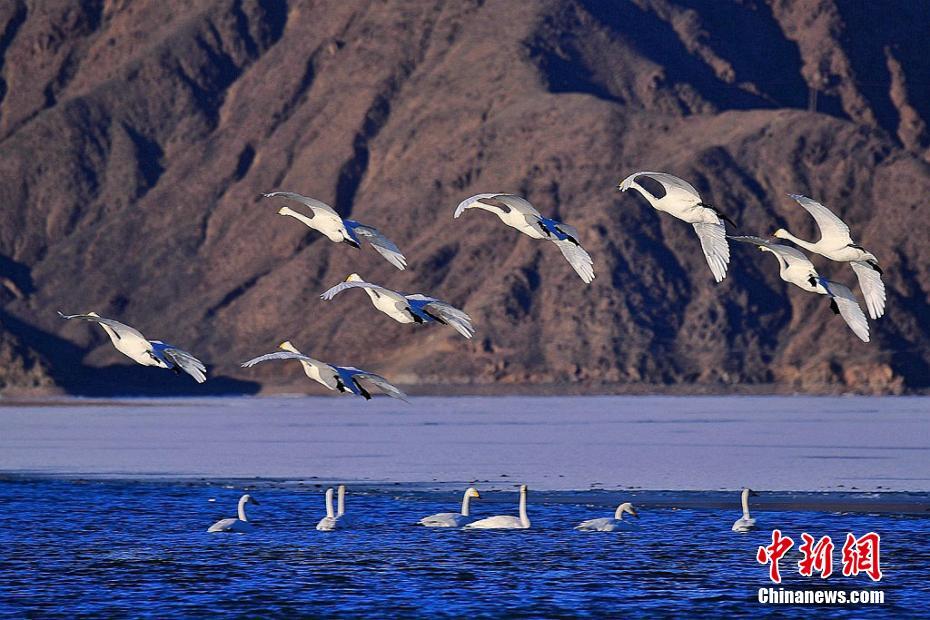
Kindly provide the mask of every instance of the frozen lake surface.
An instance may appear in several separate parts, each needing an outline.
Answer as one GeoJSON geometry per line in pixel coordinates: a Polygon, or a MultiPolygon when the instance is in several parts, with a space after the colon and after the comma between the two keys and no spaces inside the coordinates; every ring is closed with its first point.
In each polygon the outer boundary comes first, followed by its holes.
{"type": "Polygon", "coordinates": [[[254,478],[339,480],[372,483],[448,483],[486,481],[503,485],[521,482],[542,490],[629,489],[698,490],[731,489],[748,486],[762,490],[867,490],[930,491],[930,398],[805,397],[415,397],[410,405],[382,398],[369,402],[347,397],[238,397],[230,398],[96,402],[65,400],[56,403],[0,406],[0,472],[126,478],[254,478]]]}

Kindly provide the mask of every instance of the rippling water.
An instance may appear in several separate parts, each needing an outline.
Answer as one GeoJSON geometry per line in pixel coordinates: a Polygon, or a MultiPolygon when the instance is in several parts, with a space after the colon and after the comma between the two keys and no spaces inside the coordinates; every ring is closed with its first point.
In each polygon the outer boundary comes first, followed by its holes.
{"type": "MultiPolygon", "coordinates": [[[[847,531],[881,533],[883,580],[877,585],[865,578],[803,579],[796,574],[796,548],[783,562],[784,588],[882,588],[887,602],[880,608],[832,608],[839,617],[860,617],[871,612],[913,616],[925,612],[928,592],[930,517],[919,515],[849,514],[803,511],[758,511],[760,531],[741,535],[729,531],[739,509],[672,508],[674,493],[651,506],[648,494],[633,498],[641,514],[636,530],[618,533],[581,533],[570,527],[585,518],[611,515],[613,505],[625,498],[616,492],[530,493],[531,530],[508,532],[431,530],[413,525],[423,515],[455,509],[460,500],[454,492],[383,488],[351,491],[346,505],[356,527],[328,534],[313,530],[323,511],[322,490],[313,484],[254,483],[247,488],[262,504],[249,510],[256,527],[250,535],[207,535],[206,528],[217,519],[234,515],[242,484],[12,479],[0,482],[0,616],[9,617],[88,614],[99,616],[342,616],[366,614],[514,617],[652,615],[711,613],[715,616],[774,613],[801,616],[811,612],[806,608],[762,607],[756,601],[756,589],[768,585],[766,568],[755,562],[756,546],[770,542],[771,528],[778,527],[799,541],[801,530],[819,536],[830,534],[840,547],[847,531]]],[[[516,514],[515,491],[482,491],[484,499],[475,504],[476,515],[516,514]]]]}

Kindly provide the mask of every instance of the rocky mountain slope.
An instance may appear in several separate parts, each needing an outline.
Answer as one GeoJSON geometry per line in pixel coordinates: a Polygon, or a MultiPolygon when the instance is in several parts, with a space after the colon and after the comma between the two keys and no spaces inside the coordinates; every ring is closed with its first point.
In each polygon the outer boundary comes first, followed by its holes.
{"type": "MultiPolygon", "coordinates": [[[[237,363],[288,339],[321,359],[367,367],[407,384],[465,386],[567,384],[579,390],[724,389],[737,385],[768,391],[897,392],[930,388],[930,149],[930,56],[925,51],[930,9],[916,2],[866,3],[837,0],[706,0],[378,2],[239,0],[63,3],[10,0],[0,13],[0,389],[58,386],[74,393],[254,391],[262,387],[311,390],[296,364],[268,364],[244,372],[237,363]],[[872,343],[857,341],[822,299],[780,282],[774,258],[734,246],[729,278],[715,285],[689,226],[653,211],[640,197],[614,189],[619,180],[635,170],[666,170],[686,178],[750,234],[768,234],[784,224],[800,236],[814,237],[814,223],[785,193],[806,193],[836,210],[883,263],[888,291],[888,315],[872,324],[872,343]],[[575,224],[595,261],[596,281],[585,287],[552,245],[526,238],[480,210],[452,220],[453,207],[464,197],[489,190],[524,193],[542,212],[575,224]],[[478,336],[467,342],[449,328],[400,325],[374,310],[358,290],[323,303],[318,294],[353,271],[395,289],[428,292],[463,307],[475,318],[478,336]],[[275,188],[297,191],[329,202],[343,214],[378,227],[405,249],[411,268],[400,273],[370,249],[336,245],[276,212],[279,203],[258,196],[275,188]],[[97,327],[58,320],[56,312],[99,311],[197,353],[213,367],[205,387],[159,371],[130,366],[97,327]]],[[[854,284],[850,268],[814,258],[824,275],[854,284]]]]}

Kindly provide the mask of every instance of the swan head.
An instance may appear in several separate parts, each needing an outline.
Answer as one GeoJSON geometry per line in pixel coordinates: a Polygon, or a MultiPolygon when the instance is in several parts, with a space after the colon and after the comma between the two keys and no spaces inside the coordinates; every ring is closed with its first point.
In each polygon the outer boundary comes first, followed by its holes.
{"type": "Polygon", "coordinates": [[[259,502],[253,497],[249,494],[244,494],[240,499],[240,503],[244,504],[248,504],[259,505],[259,502]]]}
{"type": "Polygon", "coordinates": [[[780,228],[774,232],[772,236],[776,238],[783,239],[787,239],[789,238],[789,234],[785,229],[781,228],[780,228]]]}
{"type": "Polygon", "coordinates": [[[285,341],[278,345],[280,349],[296,353],[300,353],[299,352],[290,341],[285,341]]]}
{"type": "Polygon", "coordinates": [[[759,494],[747,487],[742,490],[742,495],[741,493],[742,498],[746,499],[750,497],[757,497],[758,495],[759,494]]]}
{"type": "Polygon", "coordinates": [[[526,495],[528,491],[528,489],[527,485],[523,484],[520,487],[520,492],[522,495],[526,495]]]}
{"type": "Polygon", "coordinates": [[[345,281],[348,282],[359,282],[363,281],[363,279],[360,275],[356,273],[353,273],[346,277],[345,281]]]}
{"type": "Polygon", "coordinates": [[[629,514],[634,517],[638,518],[638,513],[630,502],[626,502],[619,505],[615,513],[615,518],[620,519],[624,513],[629,514]]]}
{"type": "Polygon", "coordinates": [[[480,499],[480,495],[477,489],[473,487],[469,487],[465,492],[465,496],[471,498],[480,499]]]}

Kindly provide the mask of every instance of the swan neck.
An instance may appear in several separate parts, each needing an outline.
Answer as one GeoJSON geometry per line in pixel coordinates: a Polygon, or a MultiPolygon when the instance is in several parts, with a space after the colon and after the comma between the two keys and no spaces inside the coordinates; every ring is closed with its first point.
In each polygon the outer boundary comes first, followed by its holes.
{"type": "Polygon", "coordinates": [[[813,243],[800,239],[796,237],[789,232],[785,230],[785,238],[791,241],[797,245],[804,248],[808,250],[817,253],[813,243]]]}
{"type": "Polygon", "coordinates": [[[463,498],[461,509],[461,515],[466,517],[470,516],[470,497],[467,490],[463,498]]]}
{"type": "Polygon", "coordinates": [[[245,507],[247,502],[244,497],[239,499],[237,514],[239,520],[242,521],[247,522],[248,520],[245,507]]]}
{"type": "Polygon", "coordinates": [[[313,227],[311,223],[312,219],[306,216],[287,207],[283,207],[280,212],[285,215],[292,217],[300,221],[309,227],[313,227]]]}
{"type": "Polygon", "coordinates": [[[326,494],[326,513],[328,518],[334,518],[333,499],[333,494],[332,489],[329,489],[326,494]]]}
{"type": "Polygon", "coordinates": [[[622,507],[618,507],[615,512],[615,516],[613,517],[617,520],[621,520],[622,522],[623,516],[623,511],[622,507]]]}
{"type": "Polygon", "coordinates": [[[345,511],[345,487],[340,487],[338,491],[337,508],[337,516],[342,517],[345,511]]]}
{"type": "Polygon", "coordinates": [[[527,495],[525,490],[521,490],[520,496],[519,511],[519,516],[521,522],[524,527],[529,527],[530,521],[527,514],[527,495]]]}
{"type": "Polygon", "coordinates": [[[744,518],[750,518],[749,506],[749,502],[748,500],[749,496],[748,492],[744,492],[741,497],[741,501],[743,513],[744,518]]]}

